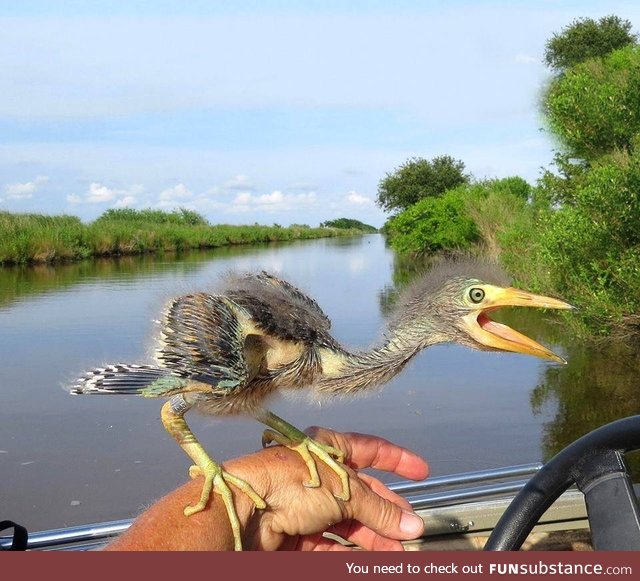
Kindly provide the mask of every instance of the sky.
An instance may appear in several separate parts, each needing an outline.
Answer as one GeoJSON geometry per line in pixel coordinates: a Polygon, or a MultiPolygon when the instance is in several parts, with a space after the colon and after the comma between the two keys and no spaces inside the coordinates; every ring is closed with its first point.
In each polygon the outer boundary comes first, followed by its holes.
{"type": "Polygon", "coordinates": [[[628,1],[405,0],[215,1],[0,0],[0,211],[66,213],[90,220],[110,208],[191,208],[215,223],[314,224],[340,217],[352,217],[379,227],[387,217],[375,203],[379,180],[410,158],[449,155],[462,160],[477,179],[520,175],[532,183],[551,162],[555,145],[539,113],[539,94],[551,75],[542,63],[545,41],[577,17],[617,14],[640,29],[640,3],[628,1]]]}

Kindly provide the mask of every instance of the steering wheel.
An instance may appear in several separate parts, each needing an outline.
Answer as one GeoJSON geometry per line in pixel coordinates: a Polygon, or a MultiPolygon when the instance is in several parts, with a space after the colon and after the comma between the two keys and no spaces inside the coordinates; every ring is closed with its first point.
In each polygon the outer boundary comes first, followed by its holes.
{"type": "Polygon", "coordinates": [[[616,421],[594,430],[568,446],[542,467],[528,482],[511,503],[495,527],[483,550],[518,550],[542,515],[568,487],[575,483],[585,496],[588,518],[591,529],[593,546],[597,550],[640,550],[640,509],[634,492],[630,473],[624,458],[624,453],[640,447],[640,414],[616,421]]]}

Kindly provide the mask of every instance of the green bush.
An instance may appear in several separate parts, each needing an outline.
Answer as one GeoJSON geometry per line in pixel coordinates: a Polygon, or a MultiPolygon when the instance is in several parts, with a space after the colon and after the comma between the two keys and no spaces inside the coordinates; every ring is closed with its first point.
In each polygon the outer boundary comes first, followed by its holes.
{"type": "Polygon", "coordinates": [[[543,99],[545,111],[550,129],[559,139],[573,157],[590,160],[616,149],[629,149],[640,130],[640,47],[630,46],[617,51],[602,59],[589,60],[567,71],[564,76],[553,81],[543,99]]]}
{"type": "Polygon", "coordinates": [[[206,225],[210,224],[203,216],[196,212],[185,208],[181,208],[170,212],[159,210],[147,209],[137,210],[129,208],[121,208],[119,209],[110,209],[104,212],[95,222],[100,222],[111,221],[162,224],[206,225]]]}
{"type": "Polygon", "coordinates": [[[27,256],[38,262],[47,262],[72,258],[77,255],[87,255],[84,246],[84,226],[77,217],[67,216],[49,216],[34,214],[14,214],[7,212],[0,212],[0,262],[19,263],[27,261],[27,256]]]}
{"type": "Polygon", "coordinates": [[[479,181],[450,190],[438,198],[426,198],[388,221],[384,229],[393,248],[404,253],[429,253],[441,250],[452,250],[469,248],[472,243],[482,243],[485,250],[497,258],[500,253],[498,236],[518,215],[526,212],[527,201],[532,195],[532,187],[521,177],[509,177],[503,179],[485,180],[479,181]]]}
{"type": "Polygon", "coordinates": [[[547,213],[540,231],[541,260],[548,265],[551,283],[555,289],[580,305],[583,317],[590,326],[604,333],[611,331],[611,324],[621,327],[633,328],[640,333],[637,316],[640,311],[640,152],[630,154],[620,153],[604,156],[585,173],[574,191],[574,204],[568,204],[547,213]]]}
{"type": "Polygon", "coordinates": [[[478,233],[473,221],[469,216],[466,210],[465,199],[468,193],[465,188],[450,190],[440,197],[423,199],[387,222],[386,230],[391,246],[400,252],[416,254],[433,252],[445,249],[463,249],[468,247],[478,238],[478,233]]]}
{"type": "Polygon", "coordinates": [[[494,192],[499,195],[509,195],[526,202],[531,196],[533,191],[531,185],[524,179],[518,176],[513,176],[494,180],[488,180],[478,183],[483,186],[490,192],[494,192]]]}
{"type": "Polygon", "coordinates": [[[506,178],[502,180],[487,181],[476,185],[472,194],[466,196],[466,209],[478,232],[478,238],[482,245],[482,250],[494,260],[503,259],[504,250],[514,244],[518,252],[522,252],[523,246],[527,249],[530,245],[529,237],[533,229],[532,225],[533,211],[531,204],[527,202],[532,190],[530,185],[520,178],[506,178]],[[505,244],[508,239],[509,243],[505,244]]]}

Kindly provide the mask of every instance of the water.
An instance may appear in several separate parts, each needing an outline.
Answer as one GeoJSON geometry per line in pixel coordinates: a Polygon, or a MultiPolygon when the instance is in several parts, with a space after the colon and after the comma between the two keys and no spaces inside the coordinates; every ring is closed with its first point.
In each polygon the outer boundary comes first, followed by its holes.
{"type": "MultiPolygon", "coordinates": [[[[148,361],[159,312],[166,298],[196,289],[212,288],[219,275],[230,270],[271,270],[294,282],[314,296],[333,321],[333,336],[350,347],[367,347],[379,337],[390,290],[404,275],[379,235],[355,239],[333,239],[192,253],[179,257],[138,257],[91,261],[61,266],[0,269],[0,474],[0,518],[11,518],[35,530],[132,517],[144,506],[185,480],[189,460],[163,429],[158,416],[162,401],[127,397],[71,397],[64,389],[80,371],[103,363],[148,361]]],[[[522,355],[481,353],[455,346],[436,346],[422,353],[405,372],[371,396],[319,406],[302,399],[276,399],[270,408],[296,426],[323,425],[339,430],[375,433],[418,451],[428,459],[434,475],[536,461],[547,458],[576,437],[607,421],[638,412],[640,399],[635,381],[640,357],[614,345],[599,353],[573,344],[561,326],[540,313],[506,314],[509,323],[564,355],[571,361],[564,368],[522,355]]],[[[214,458],[221,460],[258,449],[263,426],[248,418],[207,418],[188,414],[191,427],[214,458]]]]}

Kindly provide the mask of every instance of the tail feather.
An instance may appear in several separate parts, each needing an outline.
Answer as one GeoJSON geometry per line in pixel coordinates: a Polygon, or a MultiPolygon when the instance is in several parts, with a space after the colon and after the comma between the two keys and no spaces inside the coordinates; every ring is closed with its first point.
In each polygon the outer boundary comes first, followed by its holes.
{"type": "Polygon", "coordinates": [[[157,367],[144,365],[114,364],[92,370],[88,372],[73,385],[70,393],[75,395],[86,394],[117,394],[140,395],[158,380],[170,377],[168,371],[157,367]]]}

